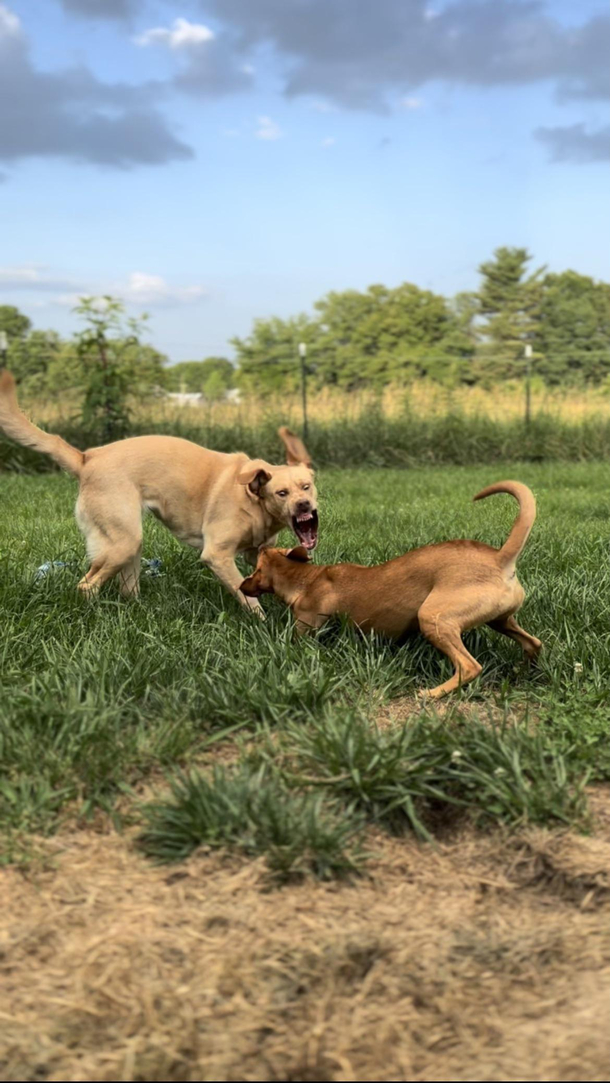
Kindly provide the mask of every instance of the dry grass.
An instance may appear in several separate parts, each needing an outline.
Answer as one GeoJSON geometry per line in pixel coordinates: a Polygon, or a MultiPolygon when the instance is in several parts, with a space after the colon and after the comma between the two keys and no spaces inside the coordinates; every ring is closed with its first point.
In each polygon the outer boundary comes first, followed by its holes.
{"type": "MultiPolygon", "coordinates": [[[[479,386],[451,388],[421,380],[408,387],[387,384],[378,395],[368,390],[349,392],[327,388],[309,395],[309,413],[319,424],[340,419],[356,422],[374,404],[379,403],[386,417],[391,418],[400,415],[408,403],[413,412],[424,417],[437,417],[456,410],[468,417],[479,416],[503,421],[524,417],[524,387],[518,380],[487,390],[479,386]]],[[[225,425],[240,423],[255,427],[271,413],[274,417],[281,415],[288,424],[298,425],[301,420],[301,391],[258,399],[250,397],[237,404],[220,402],[205,405],[179,407],[166,400],[153,398],[133,404],[135,414],[143,413],[147,420],[169,423],[178,421],[189,426],[203,423],[225,425]]],[[[538,386],[532,392],[532,414],[545,412],[567,421],[577,422],[590,417],[610,417],[610,394],[603,388],[579,391],[568,387],[551,389],[538,386]]],[[[73,416],[78,406],[77,399],[67,395],[24,402],[33,417],[43,417],[47,424],[73,416]]]]}
{"type": "MultiPolygon", "coordinates": [[[[55,840],[56,855],[36,872],[3,871],[0,881],[3,927],[0,957],[0,1078],[41,1080],[607,1080],[610,1046],[607,1021],[610,986],[610,824],[602,814],[596,839],[533,830],[516,836],[465,834],[434,850],[409,841],[372,835],[369,842],[376,853],[371,878],[350,886],[308,882],[269,893],[261,864],[201,853],[178,870],[154,869],[133,851],[130,841],[114,834],[70,833],[55,840]]],[[[597,791],[598,811],[608,813],[608,791],[597,791]]]]}

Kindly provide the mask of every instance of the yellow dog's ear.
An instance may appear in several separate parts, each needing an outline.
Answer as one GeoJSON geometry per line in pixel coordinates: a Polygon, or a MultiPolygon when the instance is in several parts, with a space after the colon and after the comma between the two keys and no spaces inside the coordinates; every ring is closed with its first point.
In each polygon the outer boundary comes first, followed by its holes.
{"type": "Polygon", "coordinates": [[[311,457],[300,438],[294,434],[287,426],[283,426],[278,430],[278,434],[284,444],[286,451],[286,460],[288,465],[298,465],[303,464],[311,469],[312,463],[311,457]]]}
{"type": "Polygon", "coordinates": [[[287,559],[299,562],[307,563],[310,559],[308,550],[303,546],[297,546],[286,552],[287,559]]]}
{"type": "Polygon", "coordinates": [[[260,496],[261,489],[271,480],[271,474],[268,470],[263,460],[251,460],[241,471],[237,478],[238,483],[248,487],[251,493],[256,496],[260,496]]]}

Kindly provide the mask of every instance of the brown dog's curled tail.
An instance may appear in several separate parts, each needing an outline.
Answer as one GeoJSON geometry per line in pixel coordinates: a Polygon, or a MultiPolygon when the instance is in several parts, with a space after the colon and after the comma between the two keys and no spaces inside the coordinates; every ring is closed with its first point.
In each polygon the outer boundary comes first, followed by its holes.
{"type": "Polygon", "coordinates": [[[19,408],[16,395],[14,378],[8,370],[0,372],[0,428],[8,437],[25,446],[46,454],[53,458],[61,467],[78,476],[84,461],[83,453],[70,445],[57,435],[49,434],[38,428],[26,418],[19,408]]]}
{"type": "Polygon", "coordinates": [[[499,551],[500,561],[503,567],[514,566],[526,542],[536,517],[536,503],[534,495],[525,484],[515,481],[507,480],[492,485],[484,489],[473,498],[475,501],[497,493],[507,493],[511,495],[519,502],[520,510],[507,540],[499,551]]]}

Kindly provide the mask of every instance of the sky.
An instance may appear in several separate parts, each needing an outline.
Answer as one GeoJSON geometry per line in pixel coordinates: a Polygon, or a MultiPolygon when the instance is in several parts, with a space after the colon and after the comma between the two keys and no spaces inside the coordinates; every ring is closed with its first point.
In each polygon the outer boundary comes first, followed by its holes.
{"type": "Polygon", "coordinates": [[[255,318],[306,312],[327,291],[409,281],[447,295],[477,287],[477,267],[500,245],[525,245],[539,264],[610,280],[610,8],[605,0],[178,0],[0,0],[0,303],[17,305],[37,326],[70,334],[79,324],[72,310],[79,296],[109,293],[122,298],[131,314],[150,313],[149,339],[173,361],[232,354],[231,336],[247,336],[255,318]]]}

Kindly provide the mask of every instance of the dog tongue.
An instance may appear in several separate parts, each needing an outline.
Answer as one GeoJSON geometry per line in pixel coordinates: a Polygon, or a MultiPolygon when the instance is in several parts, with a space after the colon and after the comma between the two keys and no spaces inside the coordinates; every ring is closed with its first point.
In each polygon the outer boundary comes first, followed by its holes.
{"type": "Polygon", "coordinates": [[[313,523],[310,525],[303,525],[299,524],[299,538],[303,545],[308,549],[314,548],[317,541],[316,534],[313,523]]]}

